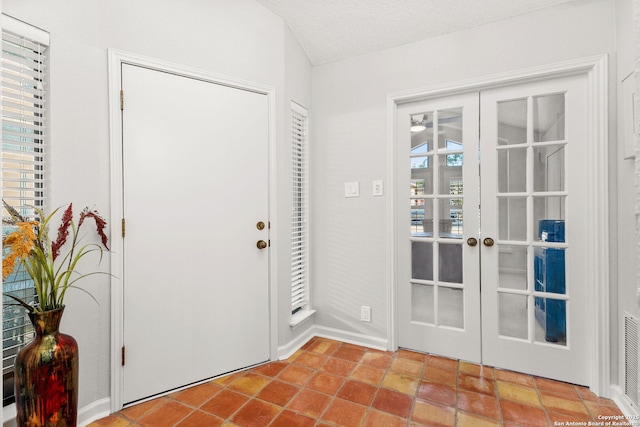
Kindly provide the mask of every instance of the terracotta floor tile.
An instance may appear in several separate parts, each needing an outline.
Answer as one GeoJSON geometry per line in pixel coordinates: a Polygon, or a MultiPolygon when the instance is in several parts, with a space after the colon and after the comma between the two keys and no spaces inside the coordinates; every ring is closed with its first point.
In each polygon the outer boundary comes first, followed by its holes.
{"type": "Polygon", "coordinates": [[[507,423],[512,423],[519,426],[526,427],[539,427],[548,425],[547,418],[543,409],[505,400],[500,401],[505,427],[507,423]]]}
{"type": "Polygon", "coordinates": [[[290,364],[279,361],[275,361],[277,362],[272,362],[253,368],[253,372],[258,373],[262,375],[270,377],[274,377],[279,374],[282,370],[286,368],[290,364]]]}
{"type": "Polygon", "coordinates": [[[459,390],[457,396],[457,406],[460,410],[496,420],[501,420],[499,401],[495,396],[463,390],[459,390]]]}
{"type": "Polygon", "coordinates": [[[337,349],[331,356],[335,357],[348,360],[355,362],[359,362],[365,353],[365,349],[364,348],[346,344],[344,344],[337,349]]]}
{"type": "Polygon", "coordinates": [[[354,402],[366,406],[370,405],[378,389],[375,386],[358,381],[352,380],[347,380],[338,392],[336,396],[342,399],[354,402]]]}
{"type": "Polygon", "coordinates": [[[495,372],[496,379],[498,380],[524,385],[530,387],[534,387],[534,381],[533,376],[506,370],[496,369],[495,372]]]}
{"type": "Polygon", "coordinates": [[[426,361],[428,356],[425,354],[409,350],[407,350],[401,349],[397,351],[396,357],[411,360],[417,361],[423,363],[426,361]]]}
{"type": "Polygon", "coordinates": [[[377,409],[402,417],[408,418],[409,414],[411,413],[411,409],[413,405],[413,399],[406,394],[391,390],[380,388],[374,399],[372,406],[377,409]]]}
{"type": "Polygon", "coordinates": [[[211,399],[200,407],[200,409],[225,419],[232,415],[232,414],[250,399],[246,396],[231,390],[224,389],[217,394],[211,399]]]}
{"type": "Polygon", "coordinates": [[[88,427],[127,427],[131,425],[130,421],[117,415],[112,414],[106,417],[100,419],[88,424],[88,427]]]}
{"type": "Polygon", "coordinates": [[[172,395],[172,398],[191,406],[198,407],[208,400],[223,388],[222,387],[212,382],[202,384],[188,388],[172,395]]]}
{"type": "Polygon", "coordinates": [[[438,403],[447,406],[455,406],[457,394],[455,389],[449,386],[443,385],[441,384],[422,381],[419,386],[416,395],[418,398],[438,403]]]}
{"type": "Polygon", "coordinates": [[[429,426],[438,427],[447,427],[455,425],[455,411],[453,408],[439,405],[428,402],[417,400],[415,403],[411,417],[412,420],[429,426]]]}
{"type": "Polygon", "coordinates": [[[330,357],[326,362],[320,369],[320,370],[344,377],[348,376],[352,371],[356,365],[356,363],[348,360],[330,357]]]}
{"type": "Polygon", "coordinates": [[[269,383],[270,379],[267,377],[249,372],[232,382],[227,388],[238,391],[249,395],[253,395],[260,391],[264,386],[269,383]]]}
{"type": "Polygon", "coordinates": [[[297,386],[274,380],[265,386],[256,396],[261,399],[278,405],[283,406],[299,391],[299,387],[297,386]]]}
{"type": "Polygon", "coordinates": [[[394,372],[387,372],[382,382],[382,386],[391,389],[407,394],[414,397],[419,384],[419,379],[415,377],[394,372]]]}
{"type": "Polygon", "coordinates": [[[579,400],[565,399],[565,398],[543,394],[541,397],[541,401],[543,405],[547,410],[560,413],[582,417],[590,417],[589,413],[583,401],[579,400]]]}
{"type": "Polygon", "coordinates": [[[314,343],[307,348],[308,351],[325,355],[331,355],[341,344],[333,340],[323,339],[317,339],[314,343]]]}
{"type": "Polygon", "coordinates": [[[392,359],[391,354],[374,352],[366,352],[361,359],[361,363],[378,368],[382,369],[386,369],[390,366],[392,359]]]}
{"type": "Polygon", "coordinates": [[[612,406],[608,404],[601,404],[596,402],[588,401],[584,401],[592,417],[596,420],[598,420],[598,415],[609,416],[617,415],[621,416],[623,415],[619,409],[615,406],[612,406]]]}
{"type": "Polygon", "coordinates": [[[365,416],[366,412],[366,407],[355,403],[336,398],[331,403],[322,417],[322,420],[329,422],[341,427],[360,427],[365,416]]]}
{"type": "Polygon", "coordinates": [[[196,410],[191,414],[184,420],[175,427],[199,427],[206,426],[217,427],[223,424],[224,420],[202,411],[196,410]]]}
{"type": "Polygon", "coordinates": [[[463,412],[458,412],[457,417],[456,427],[500,427],[501,423],[498,421],[485,418],[476,415],[463,412]]]}
{"type": "Polygon", "coordinates": [[[132,420],[137,420],[152,410],[165,403],[167,400],[166,398],[162,397],[138,404],[126,408],[121,411],[122,415],[132,420]]]}
{"type": "Polygon", "coordinates": [[[378,385],[381,381],[385,373],[385,370],[362,364],[357,366],[350,375],[350,378],[360,380],[367,383],[374,385],[378,385]]]}
{"type": "Polygon", "coordinates": [[[504,400],[508,400],[536,407],[542,406],[536,390],[533,388],[523,386],[518,384],[498,381],[498,390],[500,398],[504,400]]]}
{"type": "Polygon", "coordinates": [[[147,414],[137,421],[137,423],[144,427],[171,427],[189,415],[194,410],[178,402],[173,401],[169,401],[147,414]]]}
{"type": "Polygon", "coordinates": [[[316,420],[312,418],[286,410],[283,410],[280,414],[272,423],[270,427],[314,427],[316,420]]]}
{"type": "Polygon", "coordinates": [[[390,370],[400,373],[417,377],[421,376],[424,366],[424,362],[415,361],[415,360],[399,358],[395,358],[391,363],[390,370]]]}
{"type": "Polygon", "coordinates": [[[286,406],[290,409],[296,412],[298,412],[311,417],[318,418],[324,411],[331,400],[330,396],[310,390],[302,389],[286,406]]]}
{"type": "Polygon", "coordinates": [[[367,415],[364,422],[363,427],[406,427],[406,419],[398,417],[385,412],[380,411],[373,409],[367,415]]]}
{"type": "Polygon", "coordinates": [[[292,364],[283,370],[277,377],[279,379],[293,384],[302,385],[306,384],[309,379],[314,374],[314,370],[300,365],[292,364]]]}
{"type": "Polygon", "coordinates": [[[433,382],[449,385],[454,387],[456,386],[458,373],[452,370],[429,367],[428,364],[423,373],[423,378],[428,381],[433,382]]]}
{"type": "Polygon", "coordinates": [[[573,421],[598,421],[598,416],[623,415],[612,400],[597,397],[588,388],[462,361],[405,350],[387,352],[317,337],[312,339],[285,361],[276,361],[233,374],[130,407],[90,424],[89,427],[264,427],[344,427],[348,426],[381,427],[497,427],[543,427],[573,421]]]}
{"type": "Polygon", "coordinates": [[[255,399],[252,399],[246,404],[232,417],[232,421],[242,427],[263,427],[269,425],[276,417],[280,413],[281,407],[255,399]]]}
{"type": "Polygon", "coordinates": [[[579,416],[557,413],[552,411],[548,411],[547,414],[551,423],[556,426],[565,425],[569,421],[578,422],[582,422],[595,421],[590,415],[586,416],[579,416]],[[553,424],[557,422],[559,424],[553,424]]]}
{"type": "Polygon", "coordinates": [[[493,380],[482,377],[478,377],[471,375],[460,373],[458,377],[458,387],[465,390],[477,392],[486,394],[491,395],[495,395],[495,383],[493,380]]]}
{"type": "Polygon", "coordinates": [[[306,385],[307,388],[322,392],[330,395],[334,395],[342,385],[344,381],[344,377],[337,376],[323,372],[317,372],[306,385]]]}
{"type": "Polygon", "coordinates": [[[493,367],[485,366],[467,362],[462,362],[462,360],[459,364],[459,371],[470,375],[492,379],[495,377],[495,372],[493,367]]]}
{"type": "Polygon", "coordinates": [[[295,363],[309,367],[314,369],[318,368],[326,362],[327,356],[320,354],[304,351],[295,361],[295,363]]]}
{"type": "Polygon", "coordinates": [[[568,396],[574,396],[579,399],[579,396],[573,384],[572,384],[550,380],[545,378],[537,377],[533,377],[536,386],[539,390],[543,390],[561,393],[567,398],[571,398],[568,396]]]}
{"type": "Polygon", "coordinates": [[[430,355],[427,359],[427,367],[442,368],[440,369],[458,370],[458,360],[437,356],[430,355]]]}

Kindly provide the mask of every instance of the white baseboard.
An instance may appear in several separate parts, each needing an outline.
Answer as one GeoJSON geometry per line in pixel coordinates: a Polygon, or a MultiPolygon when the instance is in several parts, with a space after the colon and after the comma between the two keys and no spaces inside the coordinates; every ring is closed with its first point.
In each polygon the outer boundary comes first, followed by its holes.
{"type": "Polygon", "coordinates": [[[313,325],[303,333],[285,345],[278,347],[278,357],[280,361],[288,358],[292,355],[307,342],[314,337],[321,337],[380,350],[388,350],[388,340],[382,338],[361,334],[315,325],[313,325]]]}
{"type": "Polygon", "coordinates": [[[618,385],[612,385],[610,393],[611,398],[616,404],[621,411],[625,416],[631,416],[635,417],[640,416],[640,408],[634,403],[631,400],[618,385]]]}
{"type": "MultiPolygon", "coordinates": [[[[110,398],[107,397],[96,401],[78,410],[77,423],[78,426],[83,427],[101,418],[108,416],[110,413],[110,398]]],[[[16,427],[16,414],[15,403],[4,408],[3,409],[3,427],[16,427]]]]}
{"type": "Polygon", "coordinates": [[[103,418],[107,416],[111,413],[111,401],[109,397],[95,401],[91,404],[84,407],[79,410],[78,417],[78,426],[83,427],[98,419],[103,418]]]}

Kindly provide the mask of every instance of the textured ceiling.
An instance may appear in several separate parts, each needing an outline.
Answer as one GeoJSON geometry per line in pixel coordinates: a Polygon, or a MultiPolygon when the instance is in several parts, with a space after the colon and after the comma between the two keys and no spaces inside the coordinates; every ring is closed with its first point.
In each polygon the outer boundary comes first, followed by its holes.
{"type": "Polygon", "coordinates": [[[575,0],[256,0],[284,19],[301,45],[312,65],[318,65],[364,54],[480,25],[531,12],[575,0]]]}

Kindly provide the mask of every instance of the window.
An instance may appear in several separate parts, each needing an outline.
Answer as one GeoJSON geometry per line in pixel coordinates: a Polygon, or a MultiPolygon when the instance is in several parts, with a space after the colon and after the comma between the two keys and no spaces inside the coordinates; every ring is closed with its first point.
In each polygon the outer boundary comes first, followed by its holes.
{"type": "MultiPolygon", "coordinates": [[[[2,14],[2,56],[2,198],[26,217],[35,218],[34,207],[45,209],[45,176],[46,168],[45,139],[45,69],[47,65],[45,54],[48,44],[48,33],[2,14]]],[[[32,281],[23,269],[18,269],[3,282],[3,406],[13,402],[13,362],[19,349],[31,340],[33,333],[31,325],[24,309],[14,306],[7,294],[13,294],[32,301],[36,298],[32,281]]],[[[3,237],[12,231],[10,226],[3,225],[3,237]]],[[[8,214],[3,208],[3,218],[7,218],[8,214]]]]}
{"type": "Polygon", "coordinates": [[[293,184],[292,217],[292,275],[291,279],[292,315],[302,312],[308,308],[309,259],[308,246],[308,167],[307,163],[308,147],[308,139],[307,135],[308,125],[308,114],[306,109],[292,102],[291,106],[292,112],[292,168],[293,172],[292,179],[293,184]]]}

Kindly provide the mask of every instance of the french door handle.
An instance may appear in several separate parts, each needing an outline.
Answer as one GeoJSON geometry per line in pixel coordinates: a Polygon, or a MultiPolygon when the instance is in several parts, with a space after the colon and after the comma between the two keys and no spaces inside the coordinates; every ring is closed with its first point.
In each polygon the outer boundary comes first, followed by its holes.
{"type": "Polygon", "coordinates": [[[484,238],[483,243],[485,246],[489,247],[493,246],[495,242],[494,241],[492,238],[488,237],[486,238],[484,238]]]}
{"type": "Polygon", "coordinates": [[[473,237],[471,237],[467,239],[467,244],[472,247],[476,246],[478,243],[477,239],[473,237]]]}
{"type": "Polygon", "coordinates": [[[259,249],[263,249],[267,248],[268,244],[263,240],[259,240],[256,244],[257,248],[259,249]]]}

